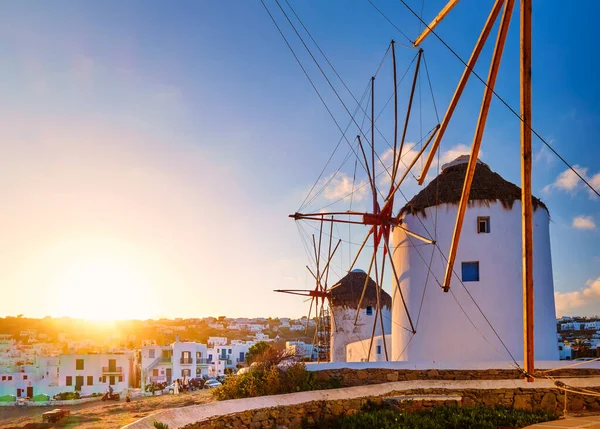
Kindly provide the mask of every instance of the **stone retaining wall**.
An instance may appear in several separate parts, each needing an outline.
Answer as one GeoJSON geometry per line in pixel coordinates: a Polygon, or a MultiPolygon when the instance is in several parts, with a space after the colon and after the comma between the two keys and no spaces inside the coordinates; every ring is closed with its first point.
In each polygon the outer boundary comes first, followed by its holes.
{"type": "MultiPolygon", "coordinates": [[[[302,427],[303,423],[308,425],[329,420],[359,412],[368,403],[380,406],[385,404],[400,410],[417,411],[432,407],[457,403],[452,397],[457,396],[462,399],[457,402],[461,406],[472,406],[479,405],[494,406],[498,405],[525,410],[546,410],[561,415],[564,408],[565,394],[558,389],[519,389],[464,389],[460,390],[438,389],[416,389],[408,391],[394,392],[385,396],[309,402],[293,406],[285,406],[257,409],[217,417],[184,426],[183,429],[218,428],[254,428],[284,426],[291,429],[302,427]],[[432,399],[425,399],[418,401],[398,401],[394,398],[412,396],[445,395],[449,400],[432,399]]],[[[567,397],[567,410],[571,412],[600,411],[600,397],[578,395],[569,393],[567,397]]],[[[600,392],[600,388],[589,389],[600,392]]]]}
{"type": "MultiPolygon", "coordinates": [[[[339,369],[330,369],[313,371],[319,381],[334,379],[338,380],[340,387],[346,387],[400,381],[423,380],[494,380],[517,379],[522,378],[521,372],[513,369],[462,370],[446,370],[442,369],[414,370],[383,368],[372,368],[358,369],[343,368],[339,369]]],[[[600,376],[600,369],[572,368],[552,371],[551,376],[556,377],[575,377],[600,376]]],[[[539,371],[535,375],[541,375],[539,371]]]]}

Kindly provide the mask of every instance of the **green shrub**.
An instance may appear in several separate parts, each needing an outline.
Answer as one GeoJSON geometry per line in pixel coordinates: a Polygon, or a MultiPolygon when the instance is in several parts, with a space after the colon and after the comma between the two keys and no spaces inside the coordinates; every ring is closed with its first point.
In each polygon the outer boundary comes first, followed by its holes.
{"type": "Polygon", "coordinates": [[[304,391],[335,388],[340,387],[341,383],[339,379],[331,378],[326,381],[317,381],[312,372],[307,371],[304,363],[296,362],[285,365],[283,369],[274,363],[265,363],[252,366],[246,373],[226,378],[222,386],[211,390],[213,395],[218,400],[223,400],[244,398],[289,393],[304,391]]]}
{"type": "Polygon", "coordinates": [[[155,421],[154,420],[153,424],[156,429],[169,429],[169,426],[166,424],[161,422],[155,421]]]}
{"type": "Polygon", "coordinates": [[[530,412],[500,407],[490,408],[482,406],[474,407],[467,407],[449,406],[447,407],[437,407],[421,412],[415,412],[397,411],[389,409],[374,409],[368,406],[368,411],[364,411],[354,415],[344,416],[334,421],[323,422],[311,426],[305,425],[304,427],[320,428],[353,429],[369,428],[386,429],[398,428],[407,429],[480,429],[519,428],[556,419],[556,416],[552,413],[540,411],[530,412]]]}
{"type": "Polygon", "coordinates": [[[54,395],[53,399],[56,400],[69,400],[80,399],[80,393],[78,392],[62,392],[55,395],[54,395]]]}

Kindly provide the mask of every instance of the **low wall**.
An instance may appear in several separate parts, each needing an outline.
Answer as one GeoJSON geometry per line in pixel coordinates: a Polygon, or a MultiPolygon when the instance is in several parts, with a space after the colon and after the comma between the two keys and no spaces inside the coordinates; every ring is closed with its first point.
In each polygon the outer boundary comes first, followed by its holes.
{"type": "MultiPolygon", "coordinates": [[[[340,387],[346,387],[400,381],[431,380],[502,380],[523,378],[521,373],[514,369],[489,369],[477,370],[443,369],[414,370],[406,369],[382,368],[375,367],[362,369],[346,368],[320,369],[312,370],[318,380],[323,381],[335,379],[340,387]]],[[[581,377],[600,376],[600,368],[569,368],[551,371],[552,377],[581,377]]],[[[542,377],[541,372],[537,372],[533,375],[542,377]]]]}
{"type": "MultiPolygon", "coordinates": [[[[327,401],[315,401],[291,407],[285,406],[258,409],[216,417],[184,426],[184,429],[216,428],[255,428],[277,426],[285,426],[289,428],[298,428],[305,424],[311,425],[317,422],[325,422],[347,415],[355,414],[368,403],[379,406],[386,405],[399,410],[418,411],[436,406],[455,404],[462,406],[484,405],[489,406],[502,406],[526,410],[542,410],[554,412],[557,416],[562,414],[564,407],[564,394],[558,389],[489,389],[485,390],[475,389],[458,390],[438,389],[417,389],[412,391],[393,392],[389,395],[378,397],[346,399],[327,401]],[[411,396],[418,399],[410,400],[411,396]],[[402,396],[394,396],[401,393],[402,396]]],[[[600,397],[569,395],[567,401],[567,410],[573,412],[600,411],[600,397]]],[[[600,388],[595,390],[600,392],[600,388]]]]}
{"type": "MultiPolygon", "coordinates": [[[[450,402],[465,406],[481,404],[488,406],[500,405],[529,410],[542,409],[562,413],[565,398],[563,392],[555,386],[553,380],[540,379],[531,384],[521,380],[421,380],[393,382],[315,391],[223,401],[161,411],[153,415],[145,417],[127,426],[128,429],[153,429],[155,420],[176,428],[233,428],[285,426],[291,429],[300,427],[302,421],[311,422],[322,422],[339,416],[358,412],[369,401],[377,403],[390,402],[395,403],[397,408],[417,409],[450,402]]],[[[600,411],[600,397],[568,393],[567,408],[571,412],[600,411]]],[[[574,388],[600,392],[600,376],[562,379],[563,383],[574,388]]]]}

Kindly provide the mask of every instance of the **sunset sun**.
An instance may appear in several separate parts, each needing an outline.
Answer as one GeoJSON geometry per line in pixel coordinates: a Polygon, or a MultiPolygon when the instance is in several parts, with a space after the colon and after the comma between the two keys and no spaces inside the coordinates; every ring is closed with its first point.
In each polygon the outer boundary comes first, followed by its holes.
{"type": "Polygon", "coordinates": [[[129,318],[142,318],[146,316],[145,311],[153,301],[146,291],[147,282],[141,269],[124,261],[109,257],[87,258],[83,257],[75,259],[61,271],[57,283],[56,291],[60,313],[74,317],[97,320],[117,320],[129,318]]]}

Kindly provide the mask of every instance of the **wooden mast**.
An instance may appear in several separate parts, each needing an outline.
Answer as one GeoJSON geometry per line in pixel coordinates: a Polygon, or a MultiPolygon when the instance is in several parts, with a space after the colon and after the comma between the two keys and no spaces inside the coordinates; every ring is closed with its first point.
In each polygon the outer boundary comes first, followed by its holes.
{"type": "Polygon", "coordinates": [[[534,370],[534,295],[533,272],[533,235],[532,212],[531,173],[532,161],[531,157],[532,143],[531,118],[532,114],[531,89],[531,28],[532,0],[521,0],[520,5],[520,76],[521,88],[520,92],[521,128],[521,188],[522,222],[522,244],[524,320],[524,369],[527,374],[526,380],[531,383],[534,379],[528,374],[533,374],[534,370]]]}
{"type": "Polygon", "coordinates": [[[486,86],[474,138],[458,210],[457,218],[451,243],[443,286],[444,293],[449,291],[451,279],[454,271],[454,264],[459,243],[464,218],[468,204],[471,185],[474,178],[481,142],[483,135],[499,67],[501,60],[514,4],[514,0],[507,0],[504,9],[493,54],[486,86]]]}
{"type": "Polygon", "coordinates": [[[422,172],[418,180],[419,185],[423,185],[429,169],[434,159],[446,129],[466,85],[473,69],[492,29],[503,4],[505,0],[496,0],[469,59],[451,100],[449,104],[438,133],[424,165],[422,172]]]}
{"type": "Polygon", "coordinates": [[[460,0],[450,0],[446,5],[440,12],[423,31],[414,42],[414,46],[417,47],[441,21],[450,11],[458,2],[460,0]]]}

